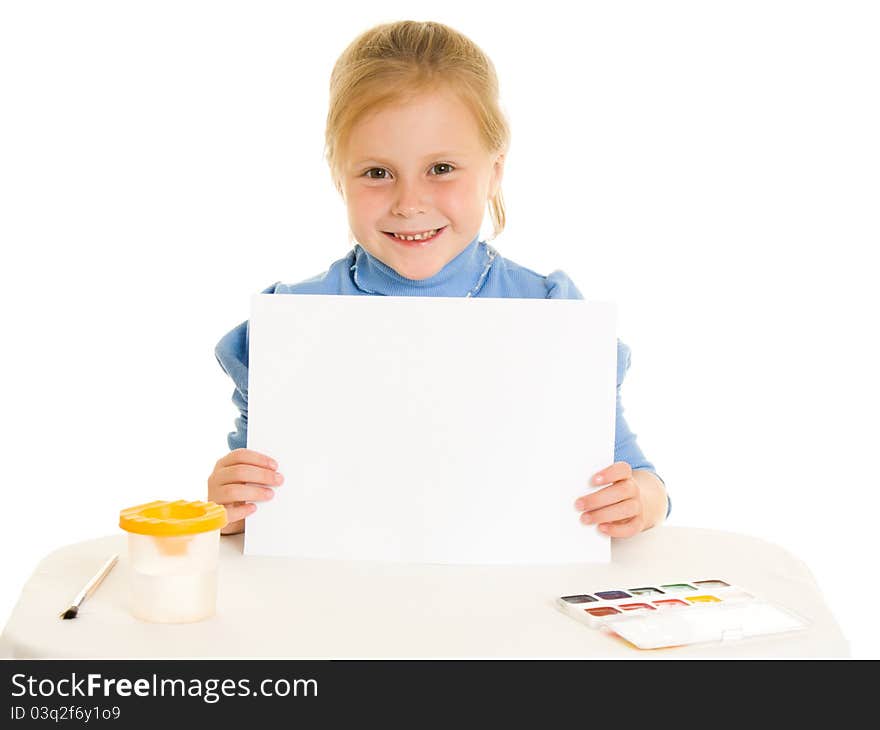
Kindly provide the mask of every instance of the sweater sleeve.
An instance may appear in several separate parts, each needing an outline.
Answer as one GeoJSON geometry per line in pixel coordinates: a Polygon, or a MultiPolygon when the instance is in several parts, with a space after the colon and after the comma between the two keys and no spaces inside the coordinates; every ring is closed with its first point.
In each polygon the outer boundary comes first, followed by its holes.
{"type": "MultiPolygon", "coordinates": [[[[616,408],[615,429],[614,461],[626,461],[633,470],[639,469],[651,471],[665,484],[652,463],[646,458],[637,441],[636,437],[625,420],[621,397],[621,385],[630,366],[631,358],[630,348],[618,339],[617,344],[616,408]]],[[[570,299],[583,299],[584,297],[573,282],[564,272],[557,270],[546,276],[547,298],[570,299]]],[[[671,511],[671,500],[667,493],[667,518],[671,511]]]]}
{"type": "MultiPolygon", "coordinates": [[[[621,386],[631,361],[631,352],[629,347],[618,339],[617,345],[616,411],[614,461],[626,461],[633,470],[640,469],[650,471],[665,485],[665,481],[659,476],[652,462],[647,459],[641,449],[636,439],[636,434],[632,432],[623,415],[624,411],[621,400],[621,386]]],[[[671,500],[667,491],[667,509],[666,516],[668,517],[671,511],[671,500]]]]}
{"type": "MultiPolygon", "coordinates": [[[[214,350],[215,356],[221,367],[232,380],[234,385],[232,400],[240,412],[234,423],[235,430],[227,434],[227,442],[230,450],[246,447],[247,441],[248,405],[249,321],[244,321],[221,338],[214,350]]],[[[277,285],[281,282],[277,282],[260,293],[275,293],[277,285]]]]}
{"type": "Polygon", "coordinates": [[[234,420],[235,430],[227,434],[227,442],[230,450],[246,447],[247,439],[248,402],[247,398],[248,386],[248,330],[249,324],[246,320],[225,335],[215,347],[215,356],[222,369],[229,375],[234,384],[232,400],[239,411],[239,416],[234,420]]]}

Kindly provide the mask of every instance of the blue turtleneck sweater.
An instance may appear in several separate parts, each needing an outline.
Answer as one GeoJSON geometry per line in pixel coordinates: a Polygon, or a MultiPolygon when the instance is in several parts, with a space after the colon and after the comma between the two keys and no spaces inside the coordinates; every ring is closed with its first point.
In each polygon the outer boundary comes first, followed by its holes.
{"type": "MultiPolygon", "coordinates": [[[[457,256],[432,277],[416,281],[404,277],[357,245],[343,258],[334,262],[326,272],[296,284],[274,283],[261,293],[282,294],[308,294],[466,297],[513,298],[584,299],[568,275],[558,270],[543,276],[500,256],[494,248],[477,237],[457,256]]],[[[232,398],[241,413],[235,421],[236,430],[229,433],[227,439],[230,450],[246,446],[248,402],[248,322],[244,321],[225,335],[216,346],[215,355],[222,368],[233,380],[235,387],[232,398]]],[[[647,460],[623,416],[620,393],[621,383],[630,364],[630,349],[618,339],[616,423],[614,461],[627,461],[633,469],[645,469],[657,474],[653,464],[647,460]]]]}

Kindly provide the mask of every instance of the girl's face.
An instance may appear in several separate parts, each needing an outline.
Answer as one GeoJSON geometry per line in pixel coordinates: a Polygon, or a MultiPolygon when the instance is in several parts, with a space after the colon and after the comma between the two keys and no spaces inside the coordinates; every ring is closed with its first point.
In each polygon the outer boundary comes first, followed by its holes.
{"type": "Polygon", "coordinates": [[[504,153],[488,154],[481,141],[476,121],[468,108],[450,91],[437,91],[416,97],[404,104],[387,108],[361,119],[352,129],[343,170],[342,191],[347,208],[350,227],[356,241],[371,254],[406,278],[423,279],[434,275],[461,252],[479,233],[488,200],[495,194],[502,179],[504,153]],[[400,241],[390,234],[419,234],[437,229],[438,233],[426,241],[400,241]]]}

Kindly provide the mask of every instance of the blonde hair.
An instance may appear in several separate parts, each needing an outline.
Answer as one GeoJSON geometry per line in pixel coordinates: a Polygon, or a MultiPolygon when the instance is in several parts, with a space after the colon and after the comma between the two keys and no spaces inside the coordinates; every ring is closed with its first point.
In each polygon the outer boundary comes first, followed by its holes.
{"type": "MultiPolygon", "coordinates": [[[[480,48],[463,34],[438,22],[398,21],[375,26],[356,37],[338,58],[331,73],[329,103],[325,134],[325,154],[336,190],[342,195],[342,170],[348,139],[353,126],[365,115],[405,101],[423,93],[444,90],[453,91],[474,114],[484,146],[489,153],[507,151],[510,143],[510,128],[500,106],[498,81],[493,63],[480,48]]],[[[506,215],[500,186],[489,200],[490,214],[494,228],[493,239],[504,230],[506,215]]]]}

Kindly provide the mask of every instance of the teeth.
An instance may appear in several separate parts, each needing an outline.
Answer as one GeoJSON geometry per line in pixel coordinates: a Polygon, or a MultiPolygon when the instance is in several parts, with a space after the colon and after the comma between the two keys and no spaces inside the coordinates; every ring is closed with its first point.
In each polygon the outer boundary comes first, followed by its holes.
{"type": "Polygon", "coordinates": [[[396,234],[392,234],[397,238],[403,240],[411,241],[416,240],[424,240],[430,238],[435,235],[438,229],[431,230],[411,236],[403,236],[396,234]]]}

